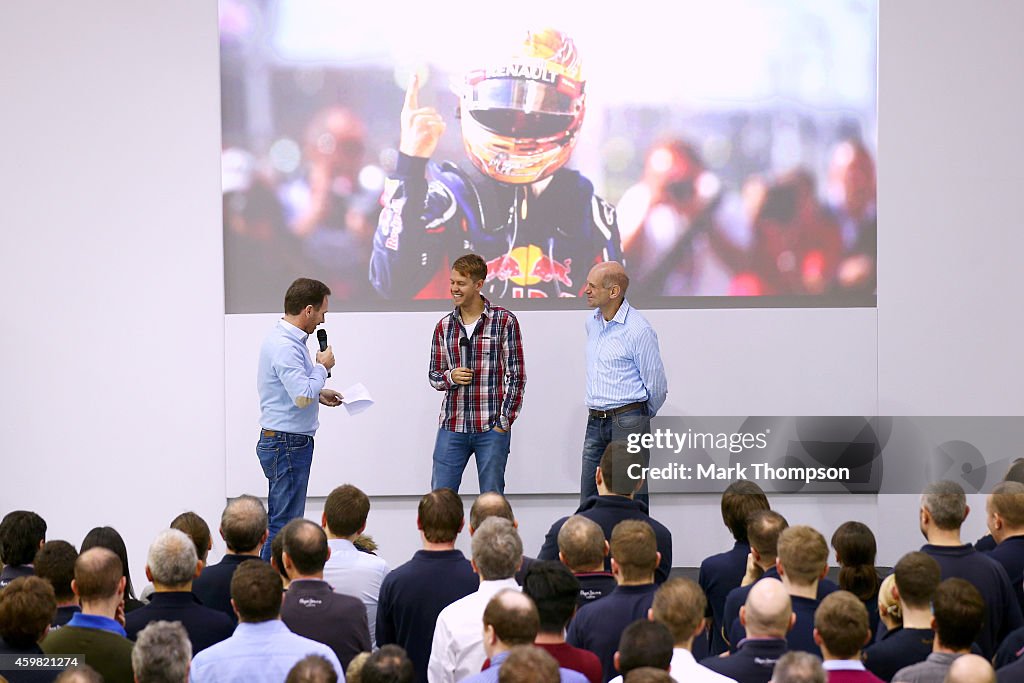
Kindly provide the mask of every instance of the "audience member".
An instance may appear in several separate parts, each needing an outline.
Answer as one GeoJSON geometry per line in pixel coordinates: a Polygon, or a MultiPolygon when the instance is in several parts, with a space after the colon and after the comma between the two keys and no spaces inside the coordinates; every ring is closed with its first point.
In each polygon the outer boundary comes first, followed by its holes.
{"type": "Polygon", "coordinates": [[[875,637],[883,636],[902,628],[903,622],[902,613],[898,598],[894,592],[895,584],[895,574],[889,574],[880,585],[877,603],[880,625],[875,637]]]}
{"type": "Polygon", "coordinates": [[[779,537],[776,567],[782,581],[791,597],[793,611],[796,618],[795,624],[787,636],[789,649],[809,652],[820,656],[820,650],[813,639],[814,614],[820,602],[818,595],[818,584],[828,571],[828,545],[821,534],[809,526],[793,526],[783,531],[779,537]]]}
{"type": "MultiPolygon", "coordinates": [[[[56,609],[56,599],[51,585],[42,578],[24,575],[13,580],[0,591],[0,657],[8,658],[7,665],[11,664],[10,660],[18,656],[42,656],[43,651],[38,644],[46,635],[56,609]]],[[[13,683],[42,683],[52,681],[56,673],[50,671],[12,670],[4,666],[0,673],[10,675],[13,683]]]]}
{"type": "Polygon", "coordinates": [[[327,645],[333,650],[344,669],[357,653],[372,650],[365,606],[359,599],[349,595],[334,592],[324,578],[324,568],[331,554],[326,535],[322,528],[309,520],[298,518],[289,522],[275,537],[283,537],[283,566],[290,580],[281,610],[281,617],[287,627],[294,633],[327,645]]]}
{"type": "MultiPolygon", "coordinates": [[[[362,670],[366,662],[370,658],[371,652],[362,652],[352,659],[347,668],[345,673],[346,683],[360,683],[362,670]]],[[[380,648],[382,650],[390,646],[385,645],[380,648]]]]}
{"type": "Polygon", "coordinates": [[[33,564],[36,575],[50,582],[55,592],[57,603],[57,610],[50,628],[58,628],[66,624],[74,614],[81,611],[71,586],[74,575],[74,566],[78,553],[70,543],[62,540],[46,541],[36,554],[33,564]]]}
{"type": "Polygon", "coordinates": [[[186,534],[195,545],[198,559],[205,566],[209,551],[212,549],[212,535],[209,527],[205,520],[196,513],[191,511],[187,511],[178,515],[170,524],[170,528],[178,530],[186,534]]]}
{"type": "Polygon", "coordinates": [[[135,683],[188,683],[190,662],[192,657],[192,648],[189,634],[181,623],[161,620],[151,622],[137,634],[136,640],[131,659],[135,679],[135,683]]]}
{"type": "Polygon", "coordinates": [[[552,656],[545,651],[529,645],[523,645],[512,648],[499,672],[498,683],[559,683],[561,673],[557,663],[552,656]]]}
{"type": "MultiPolygon", "coordinates": [[[[489,665],[481,672],[462,680],[471,683],[497,683],[500,670],[512,647],[532,644],[537,636],[539,627],[539,619],[537,610],[532,600],[527,596],[516,590],[505,589],[496,594],[488,603],[483,615],[483,647],[489,659],[489,665]]],[[[563,668],[559,669],[561,683],[587,683],[587,678],[579,672],[563,668]]]]}
{"type": "Polygon", "coordinates": [[[699,585],[688,578],[676,578],[665,582],[655,593],[650,613],[650,618],[666,627],[672,636],[674,643],[670,673],[680,681],[691,681],[695,683],[728,683],[732,680],[697,663],[694,655],[691,650],[694,639],[703,632],[705,620],[704,616],[707,612],[707,600],[699,585]]]}
{"type": "Polygon", "coordinates": [[[790,596],[780,579],[766,578],[754,584],[747,596],[745,604],[740,611],[739,618],[747,636],[738,642],[736,652],[728,656],[713,656],[700,661],[701,665],[735,680],[739,683],[767,683],[778,660],[787,652],[788,646],[786,637],[795,620],[790,596]]]}
{"type": "MultiPolygon", "coordinates": [[[[596,522],[601,528],[606,539],[610,541],[612,532],[617,524],[625,520],[638,520],[647,523],[653,530],[661,558],[656,573],[656,580],[659,584],[667,580],[672,567],[672,533],[663,525],[649,516],[646,505],[634,499],[637,481],[625,475],[631,465],[643,465],[642,454],[630,454],[623,443],[613,442],[605,450],[595,474],[599,496],[588,498],[575,513],[596,522]]],[[[557,560],[559,551],[558,536],[568,517],[563,517],[554,523],[547,534],[537,559],[543,560],[557,560]]],[[[610,563],[606,563],[606,569],[610,569],[610,563]]]]}
{"type": "Polygon", "coordinates": [[[166,529],[159,534],[149,548],[146,567],[146,577],[155,585],[149,604],[126,615],[125,628],[128,638],[135,640],[140,632],[151,622],[160,621],[180,622],[187,632],[193,654],[197,653],[218,642],[230,637],[234,629],[234,624],[231,619],[221,612],[202,605],[192,591],[192,582],[201,570],[202,565],[197,556],[193,541],[182,532],[174,529],[166,529]]]}
{"type": "MultiPolygon", "coordinates": [[[[510,502],[500,493],[489,491],[481,494],[475,499],[470,511],[470,527],[469,531],[471,536],[484,520],[492,516],[499,516],[512,522],[514,527],[518,530],[518,521],[515,517],[510,502]]],[[[536,559],[524,555],[522,564],[515,577],[517,583],[521,586],[527,570],[536,559]]]]}
{"type": "Polygon", "coordinates": [[[789,652],[781,657],[775,665],[775,669],[771,679],[772,683],[826,683],[826,674],[821,661],[817,656],[804,652],[789,652]]]}
{"type": "Polygon", "coordinates": [[[840,568],[838,582],[840,588],[858,597],[864,604],[868,612],[872,642],[879,625],[878,606],[878,593],[881,582],[875,565],[877,549],[875,536],[867,525],[856,521],[848,521],[838,527],[831,538],[831,545],[835,553],[836,561],[840,568]]]}
{"type": "Polygon", "coordinates": [[[63,671],[54,679],[54,683],[104,683],[103,677],[94,669],[86,664],[79,664],[63,671]]]}
{"type": "Polygon", "coordinates": [[[334,488],[325,503],[321,524],[327,533],[330,550],[330,557],[324,569],[324,579],[335,592],[355,597],[362,601],[366,610],[371,644],[375,647],[376,617],[381,586],[389,571],[387,563],[380,557],[361,551],[352,542],[365,531],[370,507],[369,498],[357,487],[347,484],[334,488]]]}
{"type": "Polygon", "coordinates": [[[0,576],[0,589],[16,578],[23,576],[30,576],[34,574],[32,563],[37,552],[44,544],[47,527],[46,523],[36,512],[17,510],[6,514],[0,522],[0,562],[3,566],[0,576]]]}
{"type": "Polygon", "coordinates": [[[965,654],[954,661],[951,665],[943,683],[996,683],[996,673],[990,663],[981,656],[974,654],[965,654]]]}
{"type": "Polygon", "coordinates": [[[417,523],[423,546],[409,561],[391,571],[381,585],[377,614],[376,632],[378,645],[398,644],[407,652],[415,670],[417,683],[426,683],[431,644],[435,624],[441,611],[450,604],[474,592],[479,586],[479,579],[474,572],[471,564],[455,546],[455,542],[464,525],[464,510],[461,498],[452,489],[442,488],[428,493],[420,500],[417,513],[417,523]]]}
{"type": "Polygon", "coordinates": [[[864,650],[863,659],[868,670],[884,680],[891,680],[897,671],[911,665],[924,661],[932,651],[934,633],[932,629],[932,600],[940,581],[940,567],[934,559],[924,553],[916,551],[905,555],[897,562],[892,575],[894,583],[893,594],[897,598],[903,626],[888,631],[880,640],[864,650]]]}
{"type": "Polygon", "coordinates": [[[1003,565],[961,541],[961,526],[969,512],[964,491],[960,485],[951,481],[940,481],[928,485],[921,499],[919,518],[921,530],[928,542],[921,550],[935,559],[940,566],[942,579],[963,578],[980,591],[986,606],[985,621],[977,642],[985,658],[993,657],[999,643],[1012,631],[1024,625],[1020,605],[1003,565]]]}
{"type": "Polygon", "coordinates": [[[987,526],[997,546],[988,553],[990,557],[998,561],[1003,567],[1013,588],[1020,606],[1024,611],[1024,589],[1021,584],[1024,580],[1024,484],[1017,482],[1001,482],[993,488],[992,494],[988,496],[986,505],[987,519],[987,526]]]}
{"type": "Polygon", "coordinates": [[[558,549],[558,559],[571,571],[578,581],[580,589],[576,605],[580,606],[605,596],[614,590],[616,583],[614,576],[604,568],[610,547],[600,526],[591,520],[580,515],[571,515],[562,526],[557,535],[558,549]]]}
{"type": "Polygon", "coordinates": [[[730,484],[723,493],[721,500],[721,512],[723,521],[735,540],[732,549],[709,557],[703,560],[700,566],[698,582],[707,598],[711,630],[710,654],[719,654],[728,648],[722,634],[726,598],[731,591],[740,585],[746,570],[748,556],[751,552],[747,531],[747,520],[752,513],[761,510],[770,510],[770,505],[762,489],[754,481],[740,480],[730,484]]]}
{"type": "Polygon", "coordinates": [[[318,655],[308,655],[296,663],[288,673],[285,683],[337,683],[338,675],[329,661],[318,655]]]}
{"type": "Polygon", "coordinates": [[[970,653],[971,648],[983,627],[986,606],[980,592],[966,580],[951,577],[941,582],[934,593],[932,622],[935,633],[932,653],[922,662],[903,668],[893,676],[892,683],[942,683],[953,661],[962,655],[970,653]]]}
{"type": "Polygon", "coordinates": [[[296,662],[310,654],[317,654],[326,658],[343,680],[341,665],[334,653],[328,646],[292,633],[280,619],[282,584],[280,576],[268,563],[255,557],[236,566],[232,576],[230,586],[232,604],[237,613],[239,623],[231,637],[197,654],[192,661],[191,683],[204,683],[208,681],[243,681],[277,683],[285,679],[296,662]]]}
{"type": "Polygon", "coordinates": [[[243,495],[229,501],[222,514],[219,532],[227,547],[227,552],[219,563],[205,566],[193,583],[193,592],[205,606],[224,612],[237,624],[237,617],[231,605],[231,581],[235,571],[241,563],[259,557],[262,546],[268,536],[268,519],[265,507],[258,498],[248,495],[243,495]]]}
{"type": "Polygon", "coordinates": [[[650,667],[641,667],[632,671],[624,677],[625,683],[676,683],[676,679],[671,676],[667,671],[650,667]]]}
{"type": "Polygon", "coordinates": [[[372,653],[367,658],[359,675],[359,680],[355,683],[412,683],[415,675],[412,663],[403,649],[396,645],[385,645],[372,653]]]}
{"type": "Polygon", "coordinates": [[[615,673],[613,657],[623,630],[632,622],[646,617],[656,591],[655,572],[661,559],[655,534],[650,525],[640,520],[635,519],[618,522],[611,534],[612,572],[618,584],[615,590],[607,596],[582,607],[570,624],[566,639],[569,644],[596,653],[601,660],[604,679],[609,680],[615,673]]]}
{"type": "Polygon", "coordinates": [[[284,548],[284,539],[280,533],[276,533],[270,543],[271,543],[270,564],[282,576],[283,588],[286,593],[290,585],[290,579],[284,566],[283,556],[284,548]]]}
{"type": "Polygon", "coordinates": [[[42,642],[42,650],[49,655],[62,655],[75,654],[84,655],[87,663],[97,671],[107,683],[131,683],[133,679],[131,659],[132,644],[118,618],[123,620],[124,596],[126,582],[122,562],[114,552],[104,547],[94,547],[82,551],[75,564],[72,588],[81,605],[81,612],[75,614],[64,627],[47,635],[42,642]]]}
{"type": "Polygon", "coordinates": [[[92,528],[86,535],[80,546],[82,553],[94,547],[100,547],[105,548],[115,553],[121,562],[126,582],[124,593],[124,612],[128,613],[140,608],[145,604],[136,595],[131,578],[126,545],[120,533],[112,527],[106,526],[92,528]]]}
{"type": "Polygon", "coordinates": [[[662,624],[644,619],[640,619],[628,625],[623,631],[617,650],[614,655],[614,665],[621,675],[612,679],[611,683],[622,683],[623,677],[634,669],[648,667],[669,671],[673,655],[673,639],[667,628],[662,624]]]}
{"type": "MultiPolygon", "coordinates": [[[[580,672],[592,683],[602,683],[602,668],[600,659],[592,652],[574,647],[565,642],[565,629],[575,613],[580,590],[578,580],[563,563],[552,561],[536,561],[527,573],[522,586],[523,591],[536,604],[539,620],[539,630],[533,644],[551,654],[562,668],[580,672]]],[[[597,528],[603,545],[603,536],[597,528]]]]}
{"type": "Polygon", "coordinates": [[[882,683],[879,678],[867,670],[861,660],[861,650],[871,638],[872,633],[867,609],[859,597],[848,591],[841,590],[831,594],[822,600],[814,615],[814,640],[823,654],[823,667],[827,673],[829,683],[882,683]]]}
{"type": "MultiPolygon", "coordinates": [[[[1014,481],[1018,483],[1024,483],[1024,457],[1014,459],[1003,478],[1002,481],[1014,481]]],[[[989,532],[975,543],[975,549],[981,552],[988,552],[994,549],[997,544],[989,532]]]]}
{"type": "Polygon", "coordinates": [[[480,585],[476,591],[448,605],[439,613],[433,636],[428,668],[428,680],[432,683],[453,683],[479,671],[486,658],[480,625],[483,613],[490,599],[504,588],[520,589],[514,577],[522,561],[522,543],[512,522],[500,517],[490,517],[482,522],[471,541],[473,567],[480,578],[480,585]]]}
{"type": "Polygon", "coordinates": [[[745,604],[748,594],[754,583],[763,578],[780,578],[776,569],[777,549],[778,539],[784,529],[788,528],[788,522],[780,513],[770,510],[756,510],[747,517],[747,530],[748,542],[751,549],[744,575],[739,586],[731,590],[727,596],[723,612],[723,621],[721,629],[721,637],[731,651],[735,651],[736,644],[743,636],[743,628],[739,621],[740,608],[745,604]]]}

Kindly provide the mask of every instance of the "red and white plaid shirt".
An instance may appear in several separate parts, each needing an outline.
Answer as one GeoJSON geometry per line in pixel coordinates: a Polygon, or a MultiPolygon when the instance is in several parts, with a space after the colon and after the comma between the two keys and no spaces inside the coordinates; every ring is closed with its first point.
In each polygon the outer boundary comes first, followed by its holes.
{"type": "Polygon", "coordinates": [[[508,430],[516,418],[521,407],[526,380],[522,343],[518,322],[515,316],[505,308],[493,305],[484,297],[484,310],[469,342],[469,354],[465,354],[465,348],[459,341],[468,337],[457,308],[438,322],[433,333],[428,378],[435,390],[446,392],[439,418],[439,428],[455,432],[484,432],[496,426],[508,430]],[[473,380],[468,386],[451,382],[449,371],[457,367],[470,367],[473,371],[473,380]]]}

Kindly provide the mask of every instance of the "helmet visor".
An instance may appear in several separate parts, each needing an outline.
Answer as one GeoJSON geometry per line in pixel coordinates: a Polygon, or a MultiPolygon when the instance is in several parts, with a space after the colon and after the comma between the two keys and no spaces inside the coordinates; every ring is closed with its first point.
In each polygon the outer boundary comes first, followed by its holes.
{"type": "Polygon", "coordinates": [[[561,91],[553,84],[517,78],[493,78],[483,80],[473,86],[466,105],[471,116],[481,125],[490,131],[499,135],[518,138],[544,138],[560,134],[570,128],[577,113],[577,99],[561,91]]]}

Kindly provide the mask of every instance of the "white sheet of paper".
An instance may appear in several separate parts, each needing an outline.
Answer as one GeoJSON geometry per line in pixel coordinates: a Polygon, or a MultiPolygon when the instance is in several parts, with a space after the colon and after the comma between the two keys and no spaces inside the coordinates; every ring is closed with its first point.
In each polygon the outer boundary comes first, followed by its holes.
{"type": "Polygon", "coordinates": [[[351,416],[358,415],[373,405],[374,401],[367,388],[361,383],[357,383],[341,391],[344,397],[343,401],[343,405],[347,412],[351,416]]]}

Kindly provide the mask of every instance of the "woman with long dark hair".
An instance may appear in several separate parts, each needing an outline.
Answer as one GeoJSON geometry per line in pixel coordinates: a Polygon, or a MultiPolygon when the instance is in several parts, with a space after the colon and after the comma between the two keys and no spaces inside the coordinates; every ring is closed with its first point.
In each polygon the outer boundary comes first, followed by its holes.
{"type": "Polygon", "coordinates": [[[103,547],[115,553],[121,561],[126,581],[124,600],[126,613],[130,612],[141,607],[145,604],[136,597],[131,579],[126,547],[123,538],[114,528],[106,526],[104,527],[96,527],[89,531],[83,540],[81,546],[82,553],[93,547],[103,547]]]}
{"type": "Polygon", "coordinates": [[[841,589],[851,592],[863,601],[868,611],[873,643],[879,624],[878,597],[881,581],[876,570],[875,561],[877,549],[876,540],[872,531],[865,524],[855,521],[848,521],[838,527],[832,536],[831,544],[836,554],[836,560],[840,567],[838,582],[841,589]]]}

